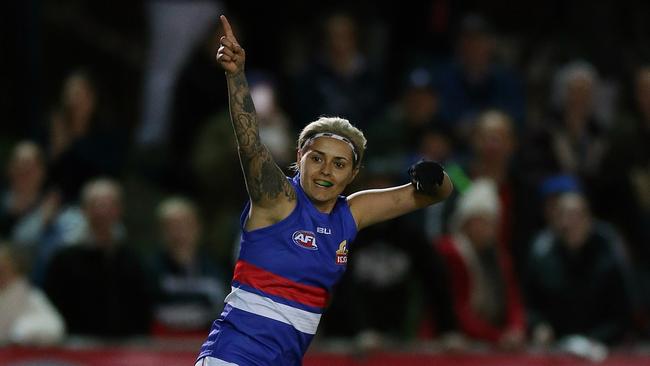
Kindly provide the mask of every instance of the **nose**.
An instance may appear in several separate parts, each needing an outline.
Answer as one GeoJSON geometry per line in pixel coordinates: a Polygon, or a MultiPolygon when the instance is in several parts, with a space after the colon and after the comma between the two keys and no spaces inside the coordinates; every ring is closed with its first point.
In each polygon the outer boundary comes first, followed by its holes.
{"type": "Polygon", "coordinates": [[[323,164],[320,170],[321,174],[328,176],[331,175],[331,169],[332,169],[330,165],[328,164],[323,164]]]}

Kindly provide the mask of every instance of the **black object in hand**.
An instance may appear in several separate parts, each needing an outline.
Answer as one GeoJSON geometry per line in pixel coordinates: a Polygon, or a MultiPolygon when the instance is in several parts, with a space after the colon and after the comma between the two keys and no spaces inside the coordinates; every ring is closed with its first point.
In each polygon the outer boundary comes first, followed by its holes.
{"type": "Polygon", "coordinates": [[[411,166],[408,170],[413,186],[415,187],[417,191],[430,195],[436,195],[438,188],[442,185],[444,178],[444,170],[442,166],[436,162],[422,159],[411,166]]]}

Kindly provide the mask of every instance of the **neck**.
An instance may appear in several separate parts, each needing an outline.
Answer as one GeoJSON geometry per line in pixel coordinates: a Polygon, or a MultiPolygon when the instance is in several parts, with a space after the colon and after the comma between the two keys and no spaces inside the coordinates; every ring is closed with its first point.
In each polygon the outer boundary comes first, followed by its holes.
{"type": "Polygon", "coordinates": [[[95,243],[102,247],[111,247],[114,241],[113,232],[110,228],[106,228],[102,227],[100,228],[93,228],[92,233],[95,243]]]}
{"type": "Polygon", "coordinates": [[[38,201],[39,193],[37,190],[27,189],[17,189],[13,190],[12,205],[13,210],[18,212],[22,212],[26,210],[38,201]]]}
{"type": "Polygon", "coordinates": [[[187,242],[181,243],[177,242],[174,244],[169,243],[168,250],[169,255],[171,256],[176,263],[184,267],[188,267],[193,262],[196,255],[196,251],[195,248],[197,247],[196,243],[187,242]]]}
{"type": "Polygon", "coordinates": [[[467,81],[471,84],[476,84],[480,83],[484,81],[487,74],[489,65],[487,64],[477,64],[468,62],[464,62],[463,66],[465,70],[465,74],[467,81]]]}
{"type": "Polygon", "coordinates": [[[190,251],[184,250],[180,250],[182,251],[177,251],[172,254],[175,261],[179,264],[184,267],[189,267],[192,263],[194,259],[194,253],[190,251]]]}
{"type": "Polygon", "coordinates": [[[357,68],[356,57],[355,53],[349,53],[344,55],[339,55],[336,57],[331,57],[330,60],[332,67],[336,72],[338,74],[342,75],[347,76],[351,75],[355,73],[357,68]]]}
{"type": "Polygon", "coordinates": [[[315,208],[320,212],[327,214],[331,213],[336,203],[336,200],[335,200],[331,202],[316,202],[312,200],[312,202],[315,208]]]}
{"type": "Polygon", "coordinates": [[[584,126],[586,126],[588,122],[588,113],[583,110],[580,109],[576,110],[572,110],[568,111],[565,115],[565,122],[566,128],[569,133],[572,137],[579,137],[583,134],[584,130],[584,126]]]}
{"type": "Polygon", "coordinates": [[[507,179],[508,169],[508,162],[500,160],[495,160],[491,161],[479,161],[475,166],[474,171],[474,175],[477,176],[487,177],[493,179],[496,183],[501,182],[507,179]]]}

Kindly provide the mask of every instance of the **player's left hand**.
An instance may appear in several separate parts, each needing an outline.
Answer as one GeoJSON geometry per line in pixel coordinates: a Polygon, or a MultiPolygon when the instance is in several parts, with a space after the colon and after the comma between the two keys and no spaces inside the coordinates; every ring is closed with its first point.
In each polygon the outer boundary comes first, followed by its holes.
{"type": "Polygon", "coordinates": [[[444,176],[444,170],[442,166],[436,162],[422,159],[411,166],[408,170],[411,180],[411,182],[417,191],[429,195],[434,196],[437,194],[439,187],[443,184],[444,176]]]}

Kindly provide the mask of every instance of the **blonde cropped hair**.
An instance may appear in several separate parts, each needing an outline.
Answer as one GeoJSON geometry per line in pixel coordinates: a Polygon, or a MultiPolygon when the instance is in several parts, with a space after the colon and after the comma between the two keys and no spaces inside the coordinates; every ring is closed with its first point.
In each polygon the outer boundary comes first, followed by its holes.
{"type": "Polygon", "coordinates": [[[317,134],[324,133],[330,133],[341,136],[349,140],[354,147],[353,156],[356,155],[357,157],[354,162],[354,168],[358,168],[363,158],[367,141],[362,131],[355,127],[346,119],[338,117],[328,117],[321,116],[317,120],[310,123],[303,128],[299,135],[297,146],[299,150],[303,148],[305,144],[309,139],[317,134]]]}

